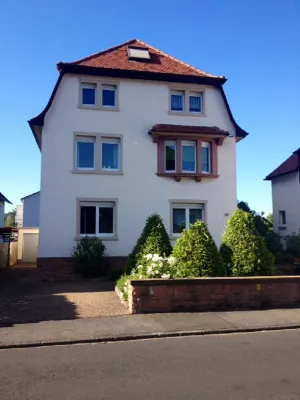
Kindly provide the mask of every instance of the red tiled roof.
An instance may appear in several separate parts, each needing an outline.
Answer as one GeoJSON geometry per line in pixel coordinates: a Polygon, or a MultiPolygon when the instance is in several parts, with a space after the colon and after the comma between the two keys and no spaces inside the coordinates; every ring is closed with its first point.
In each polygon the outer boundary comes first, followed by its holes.
{"type": "Polygon", "coordinates": [[[296,151],[286,160],[278,167],[265,178],[265,180],[271,180],[277,177],[293,172],[297,171],[300,169],[299,160],[300,153],[300,149],[296,151]]]}
{"type": "Polygon", "coordinates": [[[204,126],[191,126],[181,125],[161,124],[157,124],[151,128],[150,132],[172,133],[203,134],[208,134],[219,135],[228,136],[229,134],[228,132],[221,129],[215,126],[214,127],[204,126]]]}
{"type": "Polygon", "coordinates": [[[63,65],[74,65],[87,67],[112,69],[132,71],[159,73],[173,74],[194,76],[221,79],[225,80],[224,76],[218,76],[207,73],[175,58],[139,40],[134,39],[119,45],[92,55],[70,63],[58,63],[58,67],[60,70],[63,65]],[[127,50],[127,46],[134,46],[148,49],[151,57],[151,59],[146,61],[140,60],[129,60],[127,50]]]}

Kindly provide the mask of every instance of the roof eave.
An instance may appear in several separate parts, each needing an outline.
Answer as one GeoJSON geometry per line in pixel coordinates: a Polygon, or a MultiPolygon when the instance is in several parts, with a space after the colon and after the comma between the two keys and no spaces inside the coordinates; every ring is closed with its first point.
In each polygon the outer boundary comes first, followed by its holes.
{"type": "Polygon", "coordinates": [[[271,181],[276,178],[287,175],[292,173],[297,172],[299,171],[298,167],[294,169],[286,172],[277,174],[272,176],[272,174],[267,175],[266,178],[263,179],[266,181],[271,181]]]}

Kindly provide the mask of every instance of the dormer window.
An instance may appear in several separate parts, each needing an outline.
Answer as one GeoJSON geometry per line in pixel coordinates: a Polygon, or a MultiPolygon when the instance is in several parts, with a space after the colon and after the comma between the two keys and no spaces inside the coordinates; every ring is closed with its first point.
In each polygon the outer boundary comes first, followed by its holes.
{"type": "Polygon", "coordinates": [[[130,46],[129,45],[127,49],[128,53],[128,57],[129,59],[138,60],[150,60],[150,54],[148,49],[143,47],[130,46]]]}

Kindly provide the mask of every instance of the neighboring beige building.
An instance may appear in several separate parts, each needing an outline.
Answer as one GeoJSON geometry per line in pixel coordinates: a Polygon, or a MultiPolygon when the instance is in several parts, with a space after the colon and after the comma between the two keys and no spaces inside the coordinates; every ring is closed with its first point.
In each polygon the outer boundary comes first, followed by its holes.
{"type": "Polygon", "coordinates": [[[224,227],[237,202],[236,177],[236,143],[248,134],[236,124],[223,89],[226,78],[206,73],[166,54],[138,40],[133,40],[115,47],[71,63],[58,63],[59,77],[49,101],[42,113],[28,122],[42,154],[40,205],[39,265],[69,257],[77,240],[86,235],[95,235],[103,239],[109,256],[119,260],[130,252],[142,230],[147,216],[156,212],[161,215],[173,242],[179,237],[182,230],[198,219],[205,220],[218,246],[224,227]]]}
{"type": "Polygon", "coordinates": [[[298,149],[276,169],[265,178],[266,180],[270,180],[272,184],[273,219],[274,226],[274,230],[283,236],[295,233],[300,233],[300,149],[298,149]]]}
{"type": "Polygon", "coordinates": [[[13,204],[0,192],[0,228],[3,227],[4,227],[4,221],[5,207],[5,203],[13,204]]]}

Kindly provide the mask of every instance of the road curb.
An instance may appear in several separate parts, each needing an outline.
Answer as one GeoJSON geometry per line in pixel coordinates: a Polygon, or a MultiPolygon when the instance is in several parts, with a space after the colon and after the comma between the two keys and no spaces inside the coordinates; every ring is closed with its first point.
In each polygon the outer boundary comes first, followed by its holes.
{"type": "Polygon", "coordinates": [[[296,325],[274,326],[265,327],[245,328],[214,329],[210,330],[177,331],[171,332],[159,332],[142,334],[120,335],[111,336],[86,339],[78,339],[50,341],[41,341],[22,343],[14,343],[0,344],[0,350],[16,349],[58,346],[72,345],[83,344],[104,343],[141,340],[164,338],[188,337],[195,336],[203,336],[240,333],[251,333],[269,331],[295,330],[300,329],[300,324],[296,325]]]}

